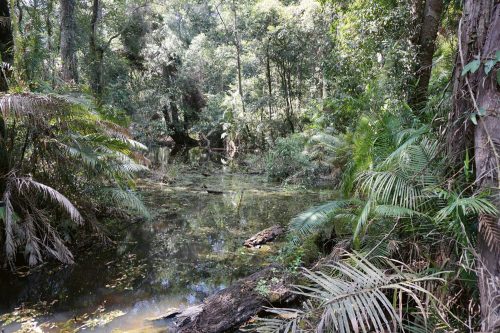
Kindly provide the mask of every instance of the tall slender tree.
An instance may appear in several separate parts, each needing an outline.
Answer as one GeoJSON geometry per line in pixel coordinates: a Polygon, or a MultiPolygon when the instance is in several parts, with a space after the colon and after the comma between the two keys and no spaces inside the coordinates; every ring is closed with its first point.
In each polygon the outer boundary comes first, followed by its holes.
{"type": "Polygon", "coordinates": [[[417,67],[416,74],[416,85],[410,97],[409,103],[413,109],[419,110],[424,107],[428,96],[428,89],[431,75],[433,58],[438,30],[441,22],[441,17],[444,5],[443,0],[413,0],[416,20],[415,23],[418,28],[414,38],[418,50],[416,62],[417,67]]]}
{"type": "Polygon", "coordinates": [[[76,51],[76,23],[75,18],[76,0],[61,0],[60,5],[60,17],[61,21],[60,32],[60,50],[62,65],[61,72],[61,76],[64,81],[78,83],[78,69],[76,51]]]}
{"type": "MultiPolygon", "coordinates": [[[[9,4],[7,0],[0,0],[0,47],[1,63],[12,65],[13,57],[13,38],[10,20],[9,4]]],[[[6,74],[4,70],[3,71],[4,66],[2,64],[2,68],[0,70],[0,91],[4,92],[8,90],[8,84],[6,74]]]]}

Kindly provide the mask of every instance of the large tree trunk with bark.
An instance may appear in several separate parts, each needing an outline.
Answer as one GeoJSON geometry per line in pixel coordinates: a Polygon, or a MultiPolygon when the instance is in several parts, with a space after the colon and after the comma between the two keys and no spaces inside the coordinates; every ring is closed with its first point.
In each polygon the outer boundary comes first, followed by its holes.
{"type": "MultiPolygon", "coordinates": [[[[491,192],[494,204],[500,209],[500,188],[499,184],[500,158],[500,73],[500,63],[495,60],[500,47],[500,0],[465,0],[463,16],[460,22],[459,33],[459,49],[454,77],[453,102],[453,110],[450,116],[448,138],[450,157],[457,162],[462,161],[464,150],[474,151],[476,170],[476,183],[480,190],[491,192]],[[473,62],[480,67],[462,74],[464,67],[473,62]],[[496,62],[494,68],[488,66],[496,62]],[[475,117],[477,125],[472,122],[475,117]]],[[[498,216],[481,216],[479,220],[478,255],[478,273],[482,319],[482,332],[500,332],[500,221],[498,216]]]]}
{"type": "Polygon", "coordinates": [[[412,108],[416,110],[422,109],[426,103],[428,95],[428,88],[430,80],[432,68],[432,64],[438,30],[440,26],[441,16],[443,9],[443,0],[426,0],[424,5],[424,0],[415,0],[413,4],[415,12],[417,18],[415,24],[419,33],[415,34],[413,40],[417,46],[417,57],[416,62],[417,68],[416,75],[416,85],[410,97],[409,103],[412,108]]]}
{"type": "Polygon", "coordinates": [[[60,52],[62,65],[61,72],[61,76],[64,81],[70,83],[78,83],[78,71],[76,51],[76,23],[75,18],[76,0],[61,0],[60,5],[60,15],[61,19],[60,34],[60,52]]]}

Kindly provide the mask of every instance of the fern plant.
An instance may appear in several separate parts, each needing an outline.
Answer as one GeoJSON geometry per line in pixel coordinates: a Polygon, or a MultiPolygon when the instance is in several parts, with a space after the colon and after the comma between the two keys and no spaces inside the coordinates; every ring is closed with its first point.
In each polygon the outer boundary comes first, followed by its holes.
{"type": "Polygon", "coordinates": [[[98,205],[99,200],[107,200],[107,204],[122,205],[147,215],[147,211],[142,203],[133,192],[133,173],[147,169],[139,163],[141,157],[136,151],[146,149],[143,145],[133,140],[126,129],[107,120],[91,109],[83,105],[56,95],[25,94],[0,95],[0,193],[1,197],[0,224],[3,235],[0,239],[4,257],[10,264],[14,264],[18,251],[22,249],[29,264],[35,265],[41,262],[45,255],[50,255],[65,263],[72,263],[74,258],[59,234],[58,225],[60,220],[66,218],[78,225],[83,224],[86,215],[90,219],[91,209],[80,209],[98,205]]]}

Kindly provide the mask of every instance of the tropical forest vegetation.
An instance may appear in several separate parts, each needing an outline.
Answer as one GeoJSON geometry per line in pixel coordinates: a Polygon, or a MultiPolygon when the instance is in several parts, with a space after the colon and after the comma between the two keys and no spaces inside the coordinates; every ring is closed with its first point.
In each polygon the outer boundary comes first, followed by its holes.
{"type": "Polygon", "coordinates": [[[374,332],[456,332],[499,333],[500,323],[500,0],[0,0],[0,332],[259,332],[263,333],[314,332],[365,333],[374,332]]]}

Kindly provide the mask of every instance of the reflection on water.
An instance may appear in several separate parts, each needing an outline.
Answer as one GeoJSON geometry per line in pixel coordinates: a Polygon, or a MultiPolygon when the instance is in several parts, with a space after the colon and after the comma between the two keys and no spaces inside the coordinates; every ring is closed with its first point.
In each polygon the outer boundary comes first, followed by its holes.
{"type": "MultiPolygon", "coordinates": [[[[139,186],[147,204],[152,208],[153,218],[151,222],[123,226],[123,237],[113,246],[105,248],[93,247],[80,254],[75,265],[55,268],[44,267],[25,277],[14,276],[6,272],[0,272],[0,314],[11,313],[2,320],[19,320],[38,317],[37,322],[25,322],[24,326],[44,324],[41,331],[70,332],[77,328],[94,328],[96,332],[117,332],[121,331],[154,332],[158,329],[145,319],[162,315],[172,308],[182,307],[199,302],[208,295],[229,285],[234,280],[257,270],[268,262],[280,244],[274,244],[261,250],[248,250],[241,246],[243,241],[254,233],[274,224],[286,224],[292,216],[313,204],[330,199],[331,192],[286,191],[266,182],[264,177],[232,174],[220,171],[207,177],[198,174],[182,175],[179,180],[168,186],[150,181],[143,181],[139,186]],[[221,195],[208,194],[206,188],[222,191],[221,195]]],[[[20,328],[19,324],[8,325],[4,322],[4,332],[13,332],[20,328]]]]}

